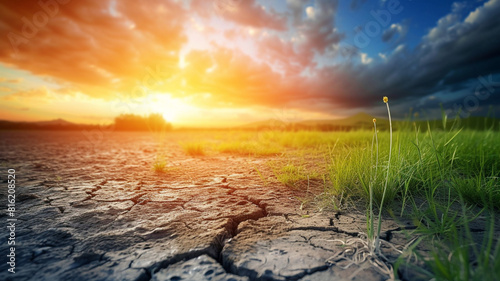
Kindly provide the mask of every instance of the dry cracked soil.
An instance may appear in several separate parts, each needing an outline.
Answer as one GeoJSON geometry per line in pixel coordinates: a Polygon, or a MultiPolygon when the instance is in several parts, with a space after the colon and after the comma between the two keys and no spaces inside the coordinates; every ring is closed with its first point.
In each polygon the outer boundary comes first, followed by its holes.
{"type": "MultiPolygon", "coordinates": [[[[177,142],[184,137],[181,133],[170,133],[166,147],[169,168],[166,173],[156,173],[151,169],[159,145],[150,135],[137,133],[113,133],[97,136],[91,141],[81,132],[1,132],[1,202],[7,202],[6,174],[7,168],[16,168],[16,274],[9,273],[6,255],[10,249],[4,238],[9,235],[2,226],[0,280],[278,280],[386,280],[390,276],[368,262],[350,265],[343,261],[331,263],[331,259],[346,249],[341,242],[357,236],[366,226],[363,214],[320,213],[312,212],[306,215],[300,207],[299,194],[281,184],[265,184],[255,170],[268,172],[267,159],[226,155],[191,157],[184,153],[177,142]]],[[[398,224],[386,219],[383,225],[383,236],[396,242],[398,236],[402,247],[407,242],[398,224]]],[[[5,223],[8,218],[6,212],[0,212],[0,220],[5,223]]],[[[385,254],[392,255],[389,246],[385,254]]]]}

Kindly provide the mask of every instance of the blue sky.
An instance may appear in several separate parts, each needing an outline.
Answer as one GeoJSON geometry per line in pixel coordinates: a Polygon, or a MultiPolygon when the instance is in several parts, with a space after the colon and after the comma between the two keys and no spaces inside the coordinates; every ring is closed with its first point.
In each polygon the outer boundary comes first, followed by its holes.
{"type": "MultiPolygon", "coordinates": [[[[462,3],[464,6],[459,14],[466,15],[481,5],[481,1],[460,2],[443,0],[444,1],[429,1],[401,0],[400,4],[402,11],[397,14],[391,14],[390,24],[407,24],[408,30],[404,38],[399,43],[404,44],[413,49],[419,44],[422,38],[429,30],[435,26],[438,20],[449,13],[453,10],[454,3],[462,3]]],[[[386,8],[388,1],[367,1],[353,9],[348,1],[339,1],[339,8],[338,26],[345,30],[347,43],[354,44],[354,36],[358,28],[363,28],[370,21],[375,20],[370,13],[372,11],[384,10],[386,8]]],[[[371,56],[377,56],[380,52],[385,53],[390,51],[395,47],[392,40],[389,42],[383,42],[380,36],[375,36],[370,38],[371,42],[367,47],[361,49],[371,56]]]]}

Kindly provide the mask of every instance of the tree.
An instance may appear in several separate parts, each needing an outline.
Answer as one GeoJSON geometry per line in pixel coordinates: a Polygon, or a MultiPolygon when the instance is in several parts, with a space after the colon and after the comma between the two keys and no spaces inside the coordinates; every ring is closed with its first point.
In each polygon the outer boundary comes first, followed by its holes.
{"type": "Polygon", "coordinates": [[[172,126],[168,121],[167,123],[160,114],[155,113],[150,115],[147,117],[143,117],[139,115],[131,114],[122,114],[114,119],[115,127],[116,130],[127,131],[145,131],[149,130],[154,131],[160,131],[171,130],[172,126]]]}

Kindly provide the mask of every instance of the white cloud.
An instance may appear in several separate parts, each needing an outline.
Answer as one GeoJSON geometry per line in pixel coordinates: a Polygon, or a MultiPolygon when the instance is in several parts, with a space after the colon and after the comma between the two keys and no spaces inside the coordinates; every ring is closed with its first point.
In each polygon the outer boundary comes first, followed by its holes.
{"type": "Polygon", "coordinates": [[[315,18],[315,9],[313,7],[309,6],[306,9],[306,13],[308,18],[313,19],[315,18]]]}
{"type": "Polygon", "coordinates": [[[365,53],[361,53],[360,56],[361,56],[361,60],[362,64],[369,64],[374,60],[368,56],[369,55],[365,53]]]}
{"type": "Polygon", "coordinates": [[[500,4],[500,0],[490,0],[482,6],[477,8],[477,9],[469,14],[465,20],[466,23],[474,24],[481,16],[483,16],[489,12],[488,10],[491,9],[500,4]]]}
{"type": "Polygon", "coordinates": [[[396,54],[402,52],[404,50],[405,46],[404,44],[401,44],[399,45],[394,49],[393,54],[396,54]]]}
{"type": "Polygon", "coordinates": [[[447,35],[451,27],[460,22],[460,16],[457,14],[449,14],[444,17],[440,19],[439,20],[436,27],[432,28],[426,36],[430,41],[435,40],[447,35]]]}
{"type": "Polygon", "coordinates": [[[401,24],[397,23],[394,24],[394,22],[390,27],[391,29],[395,29],[399,32],[403,31],[402,30],[402,28],[401,24]]]}

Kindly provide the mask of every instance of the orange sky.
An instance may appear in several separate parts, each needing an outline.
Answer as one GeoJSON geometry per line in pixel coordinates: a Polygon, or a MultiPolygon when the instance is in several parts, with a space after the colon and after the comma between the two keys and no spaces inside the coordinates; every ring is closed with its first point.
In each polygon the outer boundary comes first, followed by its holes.
{"type": "Polygon", "coordinates": [[[149,114],[156,111],[177,125],[206,126],[233,125],[267,118],[298,119],[307,116],[327,118],[328,114],[309,112],[292,108],[286,104],[308,87],[305,83],[289,83],[283,80],[283,75],[261,60],[250,55],[259,53],[256,44],[250,44],[259,31],[258,27],[284,29],[284,20],[277,19],[255,6],[248,6],[256,17],[237,18],[231,6],[219,7],[206,1],[191,1],[189,8],[183,1],[95,1],[52,1],[45,7],[26,1],[22,3],[12,1],[1,4],[2,32],[9,35],[1,43],[0,59],[1,107],[0,119],[17,120],[44,120],[58,118],[84,123],[109,123],[114,116],[123,113],[149,114]],[[242,40],[232,40],[238,35],[242,40]]]}

